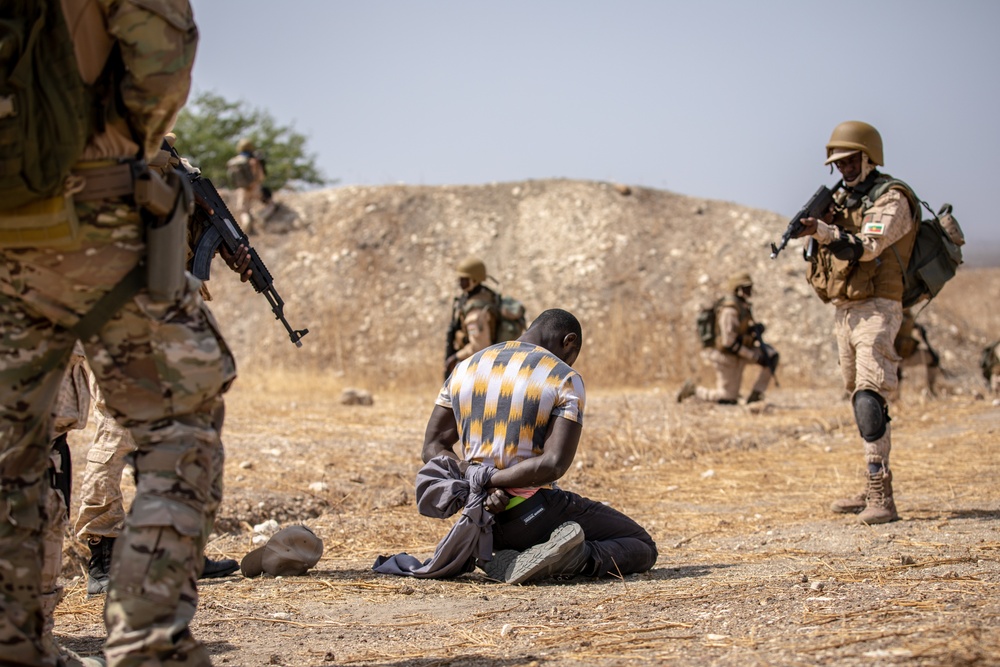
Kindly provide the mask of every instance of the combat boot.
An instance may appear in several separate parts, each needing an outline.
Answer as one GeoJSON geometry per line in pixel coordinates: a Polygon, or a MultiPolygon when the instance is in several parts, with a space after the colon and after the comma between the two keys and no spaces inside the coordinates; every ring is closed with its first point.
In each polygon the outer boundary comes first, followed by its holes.
{"type": "Polygon", "coordinates": [[[676,401],[680,403],[696,394],[696,385],[694,381],[688,378],[676,395],[676,401]]]}
{"type": "Polygon", "coordinates": [[[834,501],[830,507],[831,511],[835,513],[842,513],[859,514],[866,508],[867,488],[854,496],[846,498],[842,498],[834,501]]]}
{"type": "Polygon", "coordinates": [[[60,660],[59,667],[106,667],[106,662],[102,657],[92,656],[81,656],[74,652],[62,646],[58,646],[60,660]]]}
{"type": "Polygon", "coordinates": [[[869,477],[866,500],[866,508],[859,514],[858,520],[866,524],[880,524],[895,521],[899,519],[894,502],[892,486],[892,474],[890,470],[880,467],[877,472],[869,473],[869,477]]]}
{"type": "Polygon", "coordinates": [[[91,553],[88,570],[87,592],[89,596],[101,595],[107,592],[109,581],[109,576],[114,545],[116,538],[109,537],[90,538],[88,543],[91,553]]]}
{"type": "Polygon", "coordinates": [[[212,560],[205,556],[203,570],[198,579],[215,578],[228,576],[239,569],[239,563],[233,559],[228,559],[212,560]]]}

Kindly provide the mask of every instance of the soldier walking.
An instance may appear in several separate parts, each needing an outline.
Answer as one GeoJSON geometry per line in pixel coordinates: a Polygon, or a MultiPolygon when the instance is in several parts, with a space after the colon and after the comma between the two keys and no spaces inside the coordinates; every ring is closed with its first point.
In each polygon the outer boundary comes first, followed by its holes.
{"type": "Polygon", "coordinates": [[[834,501],[830,509],[838,513],[858,513],[860,521],[869,524],[885,523],[899,519],[893,495],[893,475],[889,464],[891,433],[888,399],[898,387],[897,365],[900,359],[892,345],[902,322],[903,267],[907,265],[916,237],[920,216],[919,201],[908,185],[876,169],[884,164],[882,139],[875,127],[861,121],[847,121],[836,126],[826,147],[826,164],[834,164],[842,176],[844,189],[838,192],[831,210],[823,219],[805,218],[801,236],[810,237],[815,250],[812,254],[807,278],[821,300],[835,305],[835,330],[845,391],[850,393],[855,419],[862,440],[867,474],[866,489],[859,495],[834,501]]]}

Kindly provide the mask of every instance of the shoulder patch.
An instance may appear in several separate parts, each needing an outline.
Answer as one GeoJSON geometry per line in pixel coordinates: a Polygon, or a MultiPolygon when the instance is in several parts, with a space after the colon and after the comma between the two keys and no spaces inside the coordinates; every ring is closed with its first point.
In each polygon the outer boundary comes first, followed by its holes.
{"type": "Polygon", "coordinates": [[[884,224],[872,222],[865,225],[862,231],[863,234],[881,236],[884,230],[884,224]]]}
{"type": "Polygon", "coordinates": [[[885,224],[878,220],[877,222],[874,215],[868,215],[864,217],[861,233],[867,235],[879,236],[883,235],[885,224]]]}

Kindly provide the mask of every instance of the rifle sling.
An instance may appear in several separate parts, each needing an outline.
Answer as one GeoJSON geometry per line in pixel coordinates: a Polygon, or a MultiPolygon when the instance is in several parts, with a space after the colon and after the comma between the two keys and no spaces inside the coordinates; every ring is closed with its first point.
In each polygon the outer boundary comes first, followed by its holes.
{"type": "Polygon", "coordinates": [[[68,330],[82,341],[87,341],[93,336],[130,300],[146,285],[146,267],[145,263],[139,263],[117,284],[110,291],[103,295],[79,321],[68,330]]]}

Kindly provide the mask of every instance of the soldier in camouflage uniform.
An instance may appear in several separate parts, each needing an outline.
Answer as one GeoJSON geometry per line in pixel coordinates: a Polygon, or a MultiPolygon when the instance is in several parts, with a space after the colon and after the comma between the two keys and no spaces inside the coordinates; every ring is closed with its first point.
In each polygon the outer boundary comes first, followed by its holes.
{"type": "Polygon", "coordinates": [[[42,643],[48,653],[59,654],[66,667],[102,664],[92,659],[82,658],[57,643],[54,636],[54,611],[63,594],[63,587],[57,582],[61,572],[65,529],[67,525],[72,471],[67,435],[68,431],[85,428],[91,402],[83,347],[76,342],[53,410],[49,467],[50,485],[46,492],[46,512],[50,519],[45,525],[42,537],[45,560],[42,566],[40,583],[41,605],[44,616],[42,643]]]}
{"type": "Polygon", "coordinates": [[[237,144],[237,157],[245,160],[252,179],[246,184],[236,188],[235,211],[244,232],[249,235],[257,231],[256,219],[252,212],[254,202],[264,202],[263,193],[263,183],[266,177],[266,170],[265,163],[261,154],[257,152],[254,143],[248,138],[241,138],[237,144]]]}
{"type": "Polygon", "coordinates": [[[860,495],[835,501],[830,508],[837,513],[858,513],[861,521],[868,524],[889,522],[899,519],[894,501],[890,465],[891,435],[888,400],[898,386],[897,368],[899,357],[892,346],[902,320],[903,273],[915,241],[919,220],[919,200],[906,184],[878,171],[877,167],[884,163],[881,137],[875,127],[859,121],[846,121],[835,128],[828,143],[826,164],[834,164],[841,173],[845,188],[837,193],[834,205],[823,221],[813,218],[804,219],[803,236],[811,237],[815,252],[811,254],[808,280],[822,300],[835,304],[835,329],[845,390],[850,392],[855,419],[862,439],[867,470],[867,486],[860,495]]]}
{"type": "MultiPolygon", "coordinates": [[[[94,401],[95,438],[88,451],[79,493],[80,507],[75,529],[78,538],[87,543],[91,551],[88,573],[87,591],[89,595],[105,594],[109,583],[110,567],[114,545],[124,526],[125,512],[121,487],[121,479],[129,455],[137,448],[130,432],[119,424],[108,407],[99,386],[94,381],[89,387],[94,401]]],[[[206,556],[200,578],[225,577],[239,569],[239,563],[233,559],[212,560],[206,556]]],[[[223,244],[220,248],[228,266],[240,275],[244,283],[250,278],[249,257],[242,245],[235,254],[240,258],[228,255],[223,244]]],[[[163,173],[182,166],[167,150],[161,149],[148,164],[163,173]]],[[[201,233],[200,225],[193,216],[189,221],[187,237],[188,243],[187,260],[191,260],[201,233]]],[[[201,297],[207,302],[212,298],[206,286],[203,282],[200,288],[201,297]]],[[[175,133],[168,133],[165,139],[172,148],[176,140],[175,133]]],[[[184,171],[196,170],[184,159],[184,171]]]]}
{"type": "Polygon", "coordinates": [[[446,379],[457,363],[494,344],[497,326],[499,319],[498,294],[483,284],[487,278],[487,270],[483,261],[476,257],[469,257],[461,262],[455,269],[462,294],[453,300],[452,319],[448,332],[447,351],[444,366],[444,375],[446,379]]]}
{"type": "MultiPolygon", "coordinates": [[[[109,665],[211,665],[207,649],[191,635],[189,626],[197,604],[196,578],[203,563],[203,549],[220,500],[222,395],[236,375],[234,360],[198,292],[199,282],[189,276],[170,300],[157,299],[145,285],[139,263],[147,256],[144,224],[134,198],[135,180],[151,182],[136,157],[153,156],[188,94],[198,34],[188,0],[62,0],[82,80],[108,92],[102,101],[104,123],[97,125],[67,182],[80,226],[72,246],[0,248],[0,448],[0,502],[4,509],[0,532],[0,639],[7,664],[51,666],[61,662],[42,642],[44,616],[40,600],[41,564],[44,560],[43,532],[54,519],[47,507],[50,413],[76,340],[80,339],[110,409],[135,437],[136,496],[115,552],[104,619],[108,630],[105,652],[109,665]],[[86,318],[107,297],[125,304],[105,316],[86,318]],[[121,63],[105,67],[116,41],[113,57],[121,63]]],[[[175,213],[188,208],[178,195],[175,213]]]]}
{"type": "Polygon", "coordinates": [[[754,320],[750,300],[752,296],[753,282],[749,273],[739,273],[730,277],[727,283],[727,294],[718,301],[715,310],[715,345],[702,351],[703,358],[715,368],[717,380],[715,389],[696,385],[695,380],[687,380],[676,396],[678,403],[692,397],[705,401],[734,406],[738,401],[743,372],[748,365],[755,364],[761,366],[746,402],[750,404],[763,400],[764,394],[772,379],[779,360],[779,354],[774,348],[761,342],[764,325],[754,320]]]}

